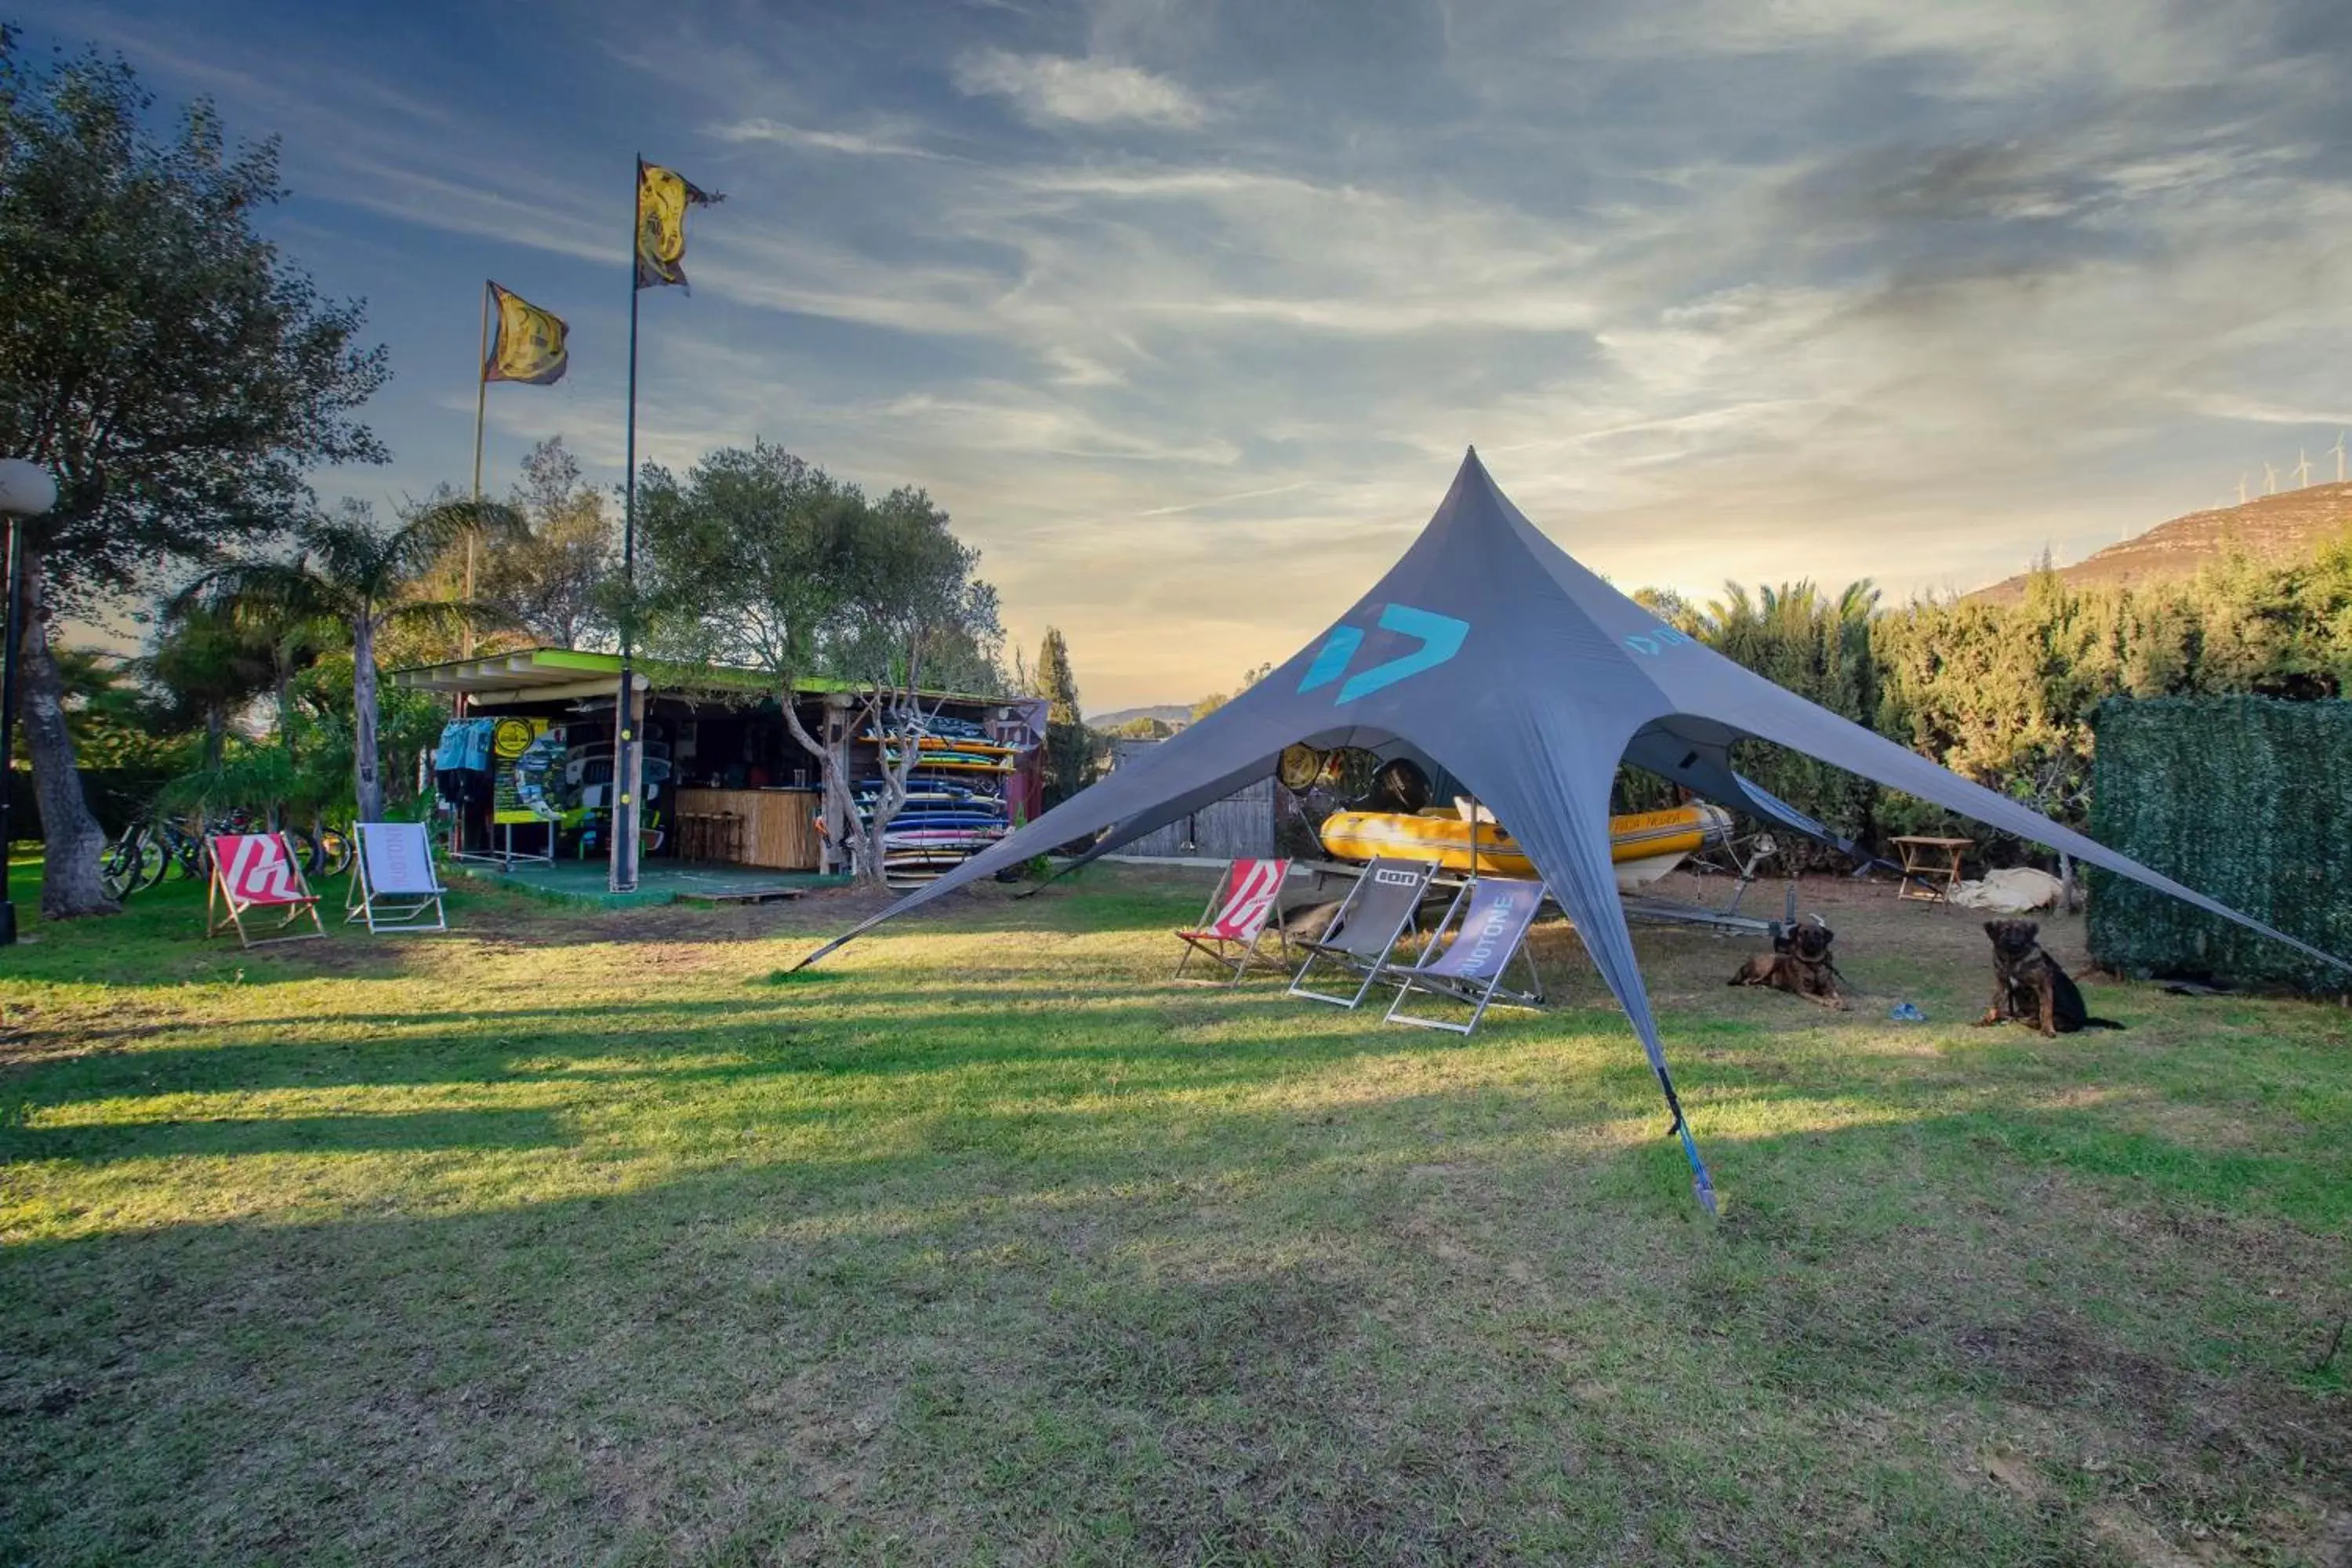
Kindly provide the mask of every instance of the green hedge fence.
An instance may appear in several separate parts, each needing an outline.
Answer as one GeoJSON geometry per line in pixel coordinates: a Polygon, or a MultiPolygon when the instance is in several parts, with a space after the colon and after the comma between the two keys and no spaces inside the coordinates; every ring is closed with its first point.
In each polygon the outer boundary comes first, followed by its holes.
{"type": "MultiPolygon", "coordinates": [[[[2352,954],[2352,700],[2294,701],[2241,695],[2108,700],[2092,717],[2096,738],[2089,832],[2097,840],[2268,924],[2336,954],[2352,954]]],[[[2181,973],[2336,994],[2352,989],[2352,976],[2152,890],[2093,871],[2087,939],[2098,964],[2134,976],[2181,973]]]]}

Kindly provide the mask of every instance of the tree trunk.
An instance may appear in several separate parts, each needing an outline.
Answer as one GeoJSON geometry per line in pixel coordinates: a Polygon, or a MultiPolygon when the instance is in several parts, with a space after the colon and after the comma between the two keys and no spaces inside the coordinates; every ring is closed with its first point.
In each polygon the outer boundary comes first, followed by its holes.
{"type": "Polygon", "coordinates": [[[31,760],[35,791],[44,834],[44,875],[41,901],[43,918],[59,920],[120,912],[120,905],[106,895],[101,880],[100,858],[105,844],[104,833],[87,807],[65,710],[63,681],[47,642],[48,612],[43,583],[41,555],[28,542],[22,545],[25,602],[24,626],[9,631],[19,637],[19,678],[22,683],[21,727],[31,760]]]}
{"type": "Polygon", "coordinates": [[[363,610],[354,620],[354,750],[357,820],[363,823],[382,821],[383,795],[378,744],[377,673],[373,657],[374,623],[372,611],[363,610]]]}
{"type": "Polygon", "coordinates": [[[294,756],[294,742],[291,727],[292,710],[290,687],[292,672],[283,647],[273,650],[273,691],[282,748],[290,763],[294,756]]]}
{"type": "Polygon", "coordinates": [[[882,768],[882,789],[871,813],[866,833],[867,858],[874,869],[873,882],[887,886],[884,866],[886,836],[909,794],[911,773],[920,763],[921,741],[928,731],[928,722],[910,675],[906,690],[891,693],[886,720],[882,688],[876,687],[869,700],[876,733],[887,739],[895,737],[900,752],[896,763],[885,760],[882,768]]]}
{"type": "MultiPolygon", "coordinates": [[[[828,822],[854,825],[857,819],[854,803],[834,751],[811,735],[799,720],[794,700],[794,683],[786,680],[782,686],[779,701],[786,724],[794,740],[819,763],[824,816],[828,822]]],[[[845,828],[841,842],[843,852],[852,854],[853,870],[863,880],[880,883],[880,867],[874,866],[869,879],[860,856],[853,853],[858,838],[854,829],[845,828]]]]}
{"type": "Polygon", "coordinates": [[[226,713],[225,706],[217,702],[207,705],[205,714],[205,738],[203,758],[204,766],[207,771],[217,772],[223,765],[226,713]]]}
{"type": "Polygon", "coordinates": [[[880,767],[880,788],[860,832],[863,857],[859,880],[871,885],[887,887],[886,837],[890,825],[904,801],[907,775],[910,772],[909,745],[900,728],[886,720],[878,691],[868,695],[866,711],[876,736],[880,767]],[[886,746],[897,736],[900,749],[898,762],[890,762],[886,746]]]}

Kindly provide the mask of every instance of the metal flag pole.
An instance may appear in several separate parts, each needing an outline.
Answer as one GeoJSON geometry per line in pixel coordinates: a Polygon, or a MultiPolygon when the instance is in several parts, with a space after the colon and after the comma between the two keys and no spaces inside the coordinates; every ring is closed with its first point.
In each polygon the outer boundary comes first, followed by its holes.
{"type": "Polygon", "coordinates": [[[635,892],[638,880],[638,844],[636,792],[639,777],[633,663],[635,611],[634,570],[636,410],[640,282],[637,259],[642,240],[643,159],[638,155],[632,194],[631,299],[625,442],[624,555],[624,595],[612,795],[609,889],[614,893],[635,892]]]}
{"type": "MultiPolygon", "coordinates": [[[[472,497],[477,511],[477,522],[467,530],[461,600],[469,605],[474,601],[477,541],[478,531],[478,513],[482,500],[482,473],[484,458],[487,386],[489,364],[491,283],[486,279],[482,293],[480,351],[476,363],[478,384],[477,426],[473,459],[472,497]]],[[[475,648],[471,618],[460,622],[461,657],[470,658],[475,648]]],[[[458,714],[463,717],[467,710],[466,697],[460,692],[456,704],[458,714]]]]}

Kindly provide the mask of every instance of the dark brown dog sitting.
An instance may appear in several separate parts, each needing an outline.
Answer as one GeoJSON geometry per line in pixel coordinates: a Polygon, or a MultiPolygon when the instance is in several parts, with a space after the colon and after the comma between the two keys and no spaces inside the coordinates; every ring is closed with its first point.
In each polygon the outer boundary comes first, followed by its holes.
{"type": "Polygon", "coordinates": [[[2047,1037],[2088,1028],[2123,1029],[2120,1023],[2088,1016],[2084,997],[2073,981],[2038,943],[2038,923],[2019,920],[1997,920],[1984,923],[1995,952],[1995,988],[1993,1005],[1977,1024],[1987,1026],[2011,1020],[2028,1023],[2047,1037]]]}
{"type": "Polygon", "coordinates": [[[1816,921],[1774,937],[1774,954],[1751,956],[1727,984],[1733,986],[1761,986],[1780,989],[1838,1011],[1847,1009],[1838,986],[1840,977],[1830,955],[1834,932],[1816,921]]]}

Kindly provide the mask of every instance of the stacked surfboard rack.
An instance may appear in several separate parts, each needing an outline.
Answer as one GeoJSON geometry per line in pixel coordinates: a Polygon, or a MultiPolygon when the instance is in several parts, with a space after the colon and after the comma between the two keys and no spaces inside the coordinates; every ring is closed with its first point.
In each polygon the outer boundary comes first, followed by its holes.
{"type": "MultiPolygon", "coordinates": [[[[919,742],[920,757],[908,781],[909,794],[885,833],[886,878],[893,888],[913,888],[932,880],[1003,838],[1013,827],[1006,796],[1017,749],[989,741],[979,723],[937,715],[919,742]]],[[[877,763],[872,774],[860,782],[856,794],[862,825],[870,826],[872,810],[882,792],[881,766],[898,761],[898,741],[869,731],[865,736],[877,763]]]]}

